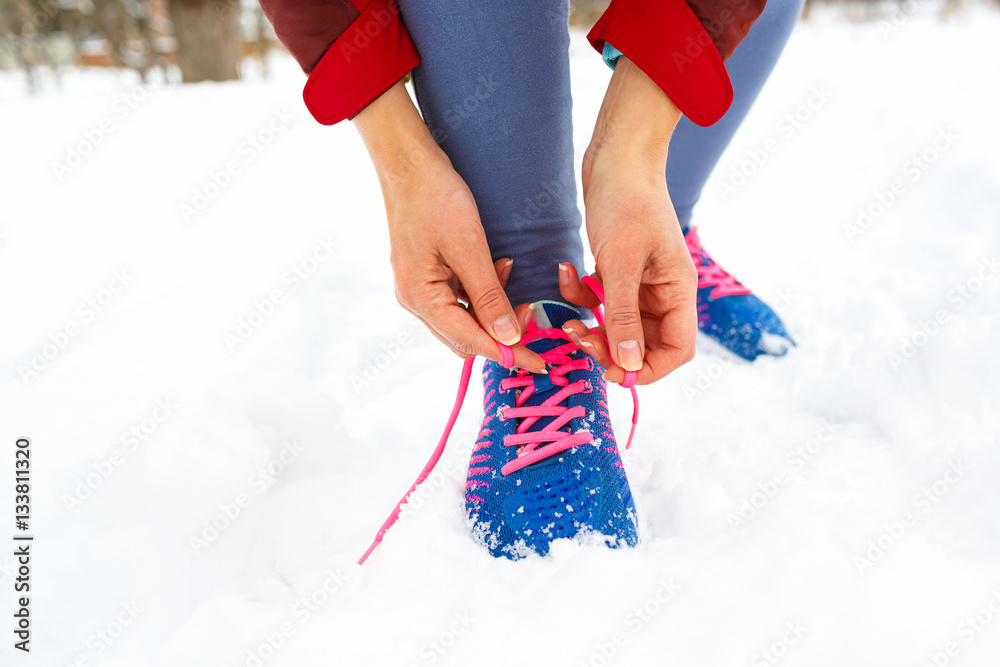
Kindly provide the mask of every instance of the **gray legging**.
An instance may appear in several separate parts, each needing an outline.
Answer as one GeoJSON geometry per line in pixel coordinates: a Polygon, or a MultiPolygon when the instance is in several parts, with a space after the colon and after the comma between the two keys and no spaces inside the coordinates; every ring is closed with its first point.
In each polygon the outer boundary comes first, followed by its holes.
{"type": "MultiPolygon", "coordinates": [[[[575,184],[566,0],[508,0],[500,3],[477,0],[399,0],[403,20],[423,60],[412,76],[418,102],[427,125],[475,196],[493,258],[510,257],[515,259],[507,292],[513,305],[545,299],[559,299],[557,263],[568,261],[583,270],[583,250],[575,184]]],[[[708,177],[766,81],[785,45],[801,9],[802,0],[770,0],[762,14],[727,64],[735,94],[732,107],[717,124],[703,129],[682,118],[671,141],[666,174],[670,194],[682,226],[686,227],[708,177]]]]}

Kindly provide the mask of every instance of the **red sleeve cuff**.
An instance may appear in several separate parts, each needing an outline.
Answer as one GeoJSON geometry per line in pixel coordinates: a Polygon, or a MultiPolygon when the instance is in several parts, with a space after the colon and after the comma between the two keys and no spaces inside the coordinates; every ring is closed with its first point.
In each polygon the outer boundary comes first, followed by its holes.
{"type": "Polygon", "coordinates": [[[612,0],[611,4],[589,33],[588,39],[598,52],[603,52],[605,42],[609,42],[659,85],[684,115],[700,126],[708,126],[719,120],[729,108],[733,98],[732,86],[722,59],[710,36],[696,15],[684,0],[612,0]]]}
{"type": "Polygon", "coordinates": [[[415,47],[401,21],[395,0],[372,0],[348,28],[328,49],[310,75],[304,89],[303,97],[307,108],[319,123],[331,125],[353,116],[418,65],[420,60],[415,47]]]}

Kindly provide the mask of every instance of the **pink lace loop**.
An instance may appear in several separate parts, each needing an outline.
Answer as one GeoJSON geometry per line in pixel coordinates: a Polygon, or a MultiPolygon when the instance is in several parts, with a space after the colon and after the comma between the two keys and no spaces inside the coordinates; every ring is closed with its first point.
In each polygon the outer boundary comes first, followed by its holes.
{"type": "Polygon", "coordinates": [[[686,244],[695,264],[698,276],[698,289],[712,288],[709,294],[709,299],[716,299],[728,296],[750,294],[751,291],[738,282],[736,278],[728,273],[707,254],[702,247],[696,229],[692,227],[685,236],[686,244]]]}
{"type": "Polygon", "coordinates": [[[500,350],[501,358],[501,365],[508,370],[514,366],[514,355],[511,347],[497,341],[497,344],[500,350]]]}

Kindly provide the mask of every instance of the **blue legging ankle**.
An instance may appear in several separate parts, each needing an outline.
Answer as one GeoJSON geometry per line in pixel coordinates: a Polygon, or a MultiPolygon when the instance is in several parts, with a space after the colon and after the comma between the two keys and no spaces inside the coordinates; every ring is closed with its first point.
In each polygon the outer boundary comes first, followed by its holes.
{"type": "MultiPolygon", "coordinates": [[[[423,61],[413,73],[413,85],[425,122],[470,188],[476,200],[493,258],[508,257],[515,259],[507,291],[512,304],[559,298],[557,263],[569,261],[583,271],[583,247],[575,177],[569,59],[568,4],[565,0],[512,0],[486,3],[479,0],[399,0],[402,17],[423,61]]],[[[687,226],[707,179],[756,98],[786,44],[804,0],[772,0],[727,64],[735,92],[732,107],[717,124],[703,129],[682,118],[671,141],[666,173],[669,191],[682,226],[687,226]]]]}

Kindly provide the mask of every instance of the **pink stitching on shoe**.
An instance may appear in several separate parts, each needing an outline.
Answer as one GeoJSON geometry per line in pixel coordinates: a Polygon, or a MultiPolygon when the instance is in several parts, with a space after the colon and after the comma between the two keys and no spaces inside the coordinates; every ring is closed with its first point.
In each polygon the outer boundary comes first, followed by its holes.
{"type": "Polygon", "coordinates": [[[728,296],[751,294],[750,290],[745,287],[733,276],[727,272],[712,259],[702,248],[696,229],[692,227],[685,236],[686,244],[695,264],[698,276],[698,289],[711,288],[708,298],[712,300],[728,296]]]}

